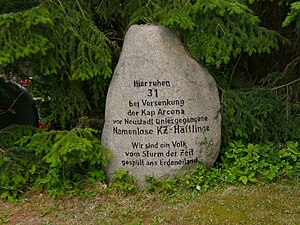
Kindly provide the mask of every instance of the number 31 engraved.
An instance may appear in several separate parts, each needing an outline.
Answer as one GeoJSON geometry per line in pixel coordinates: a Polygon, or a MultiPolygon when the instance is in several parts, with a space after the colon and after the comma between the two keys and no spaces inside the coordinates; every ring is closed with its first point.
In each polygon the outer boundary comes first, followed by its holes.
{"type": "Polygon", "coordinates": [[[148,89],[148,93],[147,96],[150,97],[158,97],[158,90],[156,89],[148,89]]]}

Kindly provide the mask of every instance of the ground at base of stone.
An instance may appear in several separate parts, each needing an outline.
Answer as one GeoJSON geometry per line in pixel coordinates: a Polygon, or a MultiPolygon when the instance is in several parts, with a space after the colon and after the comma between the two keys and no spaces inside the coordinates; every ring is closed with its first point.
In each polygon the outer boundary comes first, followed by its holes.
{"type": "Polygon", "coordinates": [[[0,224],[94,224],[186,224],[292,224],[299,224],[300,218],[300,180],[294,181],[283,181],[279,183],[250,185],[230,186],[224,185],[217,190],[211,190],[203,194],[199,192],[194,192],[178,193],[173,196],[146,192],[130,194],[122,193],[119,191],[113,191],[109,193],[105,190],[105,185],[99,184],[96,191],[90,196],[79,196],[71,198],[65,197],[52,198],[47,193],[31,192],[26,193],[24,198],[17,203],[10,203],[0,200],[0,224]]]}

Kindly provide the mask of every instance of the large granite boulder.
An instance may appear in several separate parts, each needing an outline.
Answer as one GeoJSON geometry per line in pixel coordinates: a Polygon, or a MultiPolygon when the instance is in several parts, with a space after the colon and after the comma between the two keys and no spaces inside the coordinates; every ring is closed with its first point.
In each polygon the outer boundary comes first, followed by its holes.
{"type": "Polygon", "coordinates": [[[105,123],[102,136],[102,142],[113,152],[106,172],[107,176],[110,181],[114,172],[122,168],[128,168],[129,174],[135,176],[139,184],[144,184],[145,175],[160,177],[171,177],[184,171],[194,168],[196,164],[200,162],[210,167],[214,164],[219,152],[221,137],[221,121],[219,95],[215,81],[207,71],[189,56],[176,34],[167,28],[151,25],[133,25],[127,32],[119,61],[114,73],[109,87],[106,104],[105,123]]]}

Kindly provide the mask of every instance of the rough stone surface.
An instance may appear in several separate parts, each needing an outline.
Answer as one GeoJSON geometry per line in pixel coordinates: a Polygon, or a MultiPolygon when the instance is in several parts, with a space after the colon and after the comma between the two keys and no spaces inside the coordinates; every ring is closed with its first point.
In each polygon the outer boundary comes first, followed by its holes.
{"type": "Polygon", "coordinates": [[[144,185],[145,174],[156,177],[171,177],[184,171],[194,168],[199,161],[210,167],[214,164],[219,152],[221,136],[221,121],[219,97],[215,81],[208,72],[189,56],[177,36],[168,28],[149,25],[133,25],[127,32],[119,61],[112,78],[107,97],[104,128],[101,141],[112,151],[112,157],[106,172],[110,181],[115,171],[122,168],[128,168],[129,174],[135,176],[139,184],[144,185]]]}

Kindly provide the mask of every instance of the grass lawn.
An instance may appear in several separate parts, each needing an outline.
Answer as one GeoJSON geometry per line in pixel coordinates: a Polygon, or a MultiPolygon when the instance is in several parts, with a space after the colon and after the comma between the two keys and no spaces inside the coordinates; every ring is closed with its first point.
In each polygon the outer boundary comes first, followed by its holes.
{"type": "Polygon", "coordinates": [[[292,181],[280,181],[279,183],[233,186],[226,185],[218,188],[218,190],[211,190],[203,194],[198,192],[178,193],[172,196],[151,192],[143,191],[139,193],[131,194],[121,193],[117,191],[107,192],[104,185],[100,184],[97,186],[97,190],[90,195],[78,196],[72,198],[62,197],[53,198],[46,194],[37,192],[26,193],[19,203],[10,203],[0,200],[0,224],[103,224],[171,224],[175,225],[208,224],[265,224],[267,225],[300,224],[300,180],[292,181]]]}

